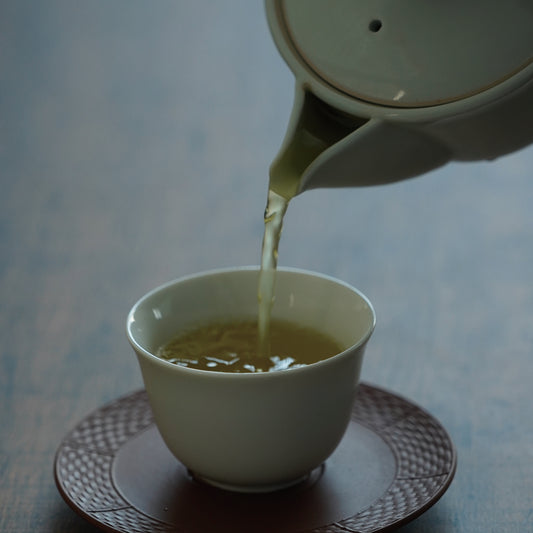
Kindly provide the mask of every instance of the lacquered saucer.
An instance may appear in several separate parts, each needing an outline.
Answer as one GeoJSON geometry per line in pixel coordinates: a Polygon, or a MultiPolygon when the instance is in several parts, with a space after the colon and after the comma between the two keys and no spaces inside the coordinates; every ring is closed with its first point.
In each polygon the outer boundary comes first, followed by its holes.
{"type": "Polygon", "coordinates": [[[185,467],[170,454],[157,431],[145,391],[137,391],[97,410],[85,418],[64,438],[56,454],[54,470],[58,490],[69,505],[88,521],[109,532],[242,533],[364,533],[392,531],[419,516],[439,500],[452,481],[456,467],[456,451],[450,437],[438,420],[421,408],[394,393],[363,383],[359,388],[350,424],[341,444],[324,465],[312,472],[304,482],[288,489],[268,494],[240,494],[217,489],[194,480],[185,467]]]}

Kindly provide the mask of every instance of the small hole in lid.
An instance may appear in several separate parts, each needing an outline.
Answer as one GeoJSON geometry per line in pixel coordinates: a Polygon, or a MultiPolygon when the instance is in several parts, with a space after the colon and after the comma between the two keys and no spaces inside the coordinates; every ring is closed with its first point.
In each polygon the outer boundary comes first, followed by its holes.
{"type": "Polygon", "coordinates": [[[380,20],[376,19],[375,19],[370,22],[368,27],[371,32],[377,32],[381,29],[382,25],[382,23],[380,20]]]}

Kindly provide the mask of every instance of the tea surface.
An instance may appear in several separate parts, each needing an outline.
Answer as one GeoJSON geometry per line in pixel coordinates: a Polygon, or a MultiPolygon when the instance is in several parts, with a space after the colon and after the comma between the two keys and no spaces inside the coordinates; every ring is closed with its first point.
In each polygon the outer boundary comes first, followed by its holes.
{"type": "Polygon", "coordinates": [[[270,323],[269,337],[271,354],[267,357],[258,354],[258,325],[256,320],[251,320],[211,323],[186,331],[160,348],[156,355],[161,358],[178,365],[202,370],[243,373],[258,372],[267,372],[300,367],[328,358],[342,351],[343,347],[329,336],[311,328],[301,326],[290,322],[272,319],[270,323]]]}

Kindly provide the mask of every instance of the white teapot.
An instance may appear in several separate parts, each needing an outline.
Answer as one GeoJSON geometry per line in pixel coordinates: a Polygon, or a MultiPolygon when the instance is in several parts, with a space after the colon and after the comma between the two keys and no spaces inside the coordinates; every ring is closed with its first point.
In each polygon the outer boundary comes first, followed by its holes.
{"type": "Polygon", "coordinates": [[[421,0],[265,0],[265,6],[270,29],[276,45],[296,78],[295,100],[286,135],[281,148],[271,167],[271,186],[287,197],[309,189],[323,187],[367,186],[393,182],[419,175],[453,160],[462,161],[492,159],[524,147],[533,141],[533,2],[517,0],[497,1],[421,0]]]}

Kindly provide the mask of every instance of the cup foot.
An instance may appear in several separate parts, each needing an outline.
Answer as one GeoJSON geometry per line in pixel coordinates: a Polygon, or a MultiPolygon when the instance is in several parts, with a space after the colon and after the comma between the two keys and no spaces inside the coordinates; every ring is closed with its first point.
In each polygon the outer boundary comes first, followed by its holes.
{"type": "Polygon", "coordinates": [[[209,485],[226,491],[253,494],[260,494],[269,493],[291,488],[306,483],[316,476],[312,475],[319,470],[321,474],[322,466],[312,472],[292,480],[279,483],[255,485],[238,485],[221,482],[201,476],[189,470],[189,474],[195,481],[209,485]]]}

